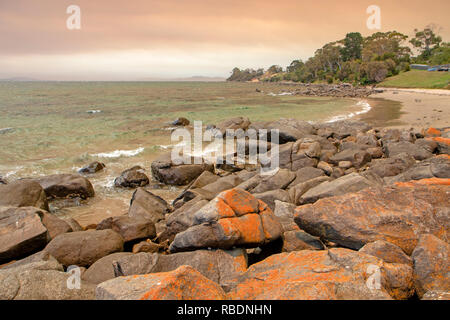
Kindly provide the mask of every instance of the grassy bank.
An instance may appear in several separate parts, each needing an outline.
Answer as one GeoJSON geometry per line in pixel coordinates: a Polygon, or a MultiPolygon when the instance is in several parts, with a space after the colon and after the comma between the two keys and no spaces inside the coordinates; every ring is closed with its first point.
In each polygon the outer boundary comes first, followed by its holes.
{"type": "Polygon", "coordinates": [[[388,78],[377,86],[381,87],[387,87],[410,88],[418,88],[441,89],[450,89],[450,72],[432,72],[420,70],[410,70],[412,71],[400,73],[399,75],[388,78]]]}

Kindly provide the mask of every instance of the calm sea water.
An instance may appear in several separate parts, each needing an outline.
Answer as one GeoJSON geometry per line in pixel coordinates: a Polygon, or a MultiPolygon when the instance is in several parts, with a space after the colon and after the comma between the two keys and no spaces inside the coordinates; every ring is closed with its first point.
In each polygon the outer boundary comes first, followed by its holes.
{"type": "MultiPolygon", "coordinates": [[[[253,121],[265,121],[283,118],[295,118],[311,121],[327,121],[366,111],[367,105],[355,99],[317,98],[291,96],[282,92],[291,88],[275,84],[166,82],[0,82],[0,130],[10,128],[0,133],[0,175],[12,181],[19,178],[40,176],[55,173],[67,173],[74,172],[91,161],[98,160],[106,164],[107,170],[90,178],[97,192],[97,197],[86,206],[56,210],[62,214],[94,215],[101,211],[107,215],[122,214],[128,207],[131,191],[118,190],[113,187],[113,180],[122,170],[138,164],[149,170],[152,161],[170,145],[170,122],[179,117],[185,117],[192,121],[201,120],[205,124],[215,124],[222,120],[237,116],[247,116],[253,121]]],[[[178,189],[164,188],[154,190],[168,200],[173,199],[177,195],[178,189]]]]}

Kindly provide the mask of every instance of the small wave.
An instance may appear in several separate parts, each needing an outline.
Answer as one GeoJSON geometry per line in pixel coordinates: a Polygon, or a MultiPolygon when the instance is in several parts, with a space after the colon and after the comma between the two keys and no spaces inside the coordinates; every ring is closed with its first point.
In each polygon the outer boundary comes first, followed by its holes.
{"type": "Polygon", "coordinates": [[[331,119],[325,122],[330,123],[331,123],[339,121],[347,120],[352,118],[358,115],[366,113],[370,111],[372,109],[371,108],[370,104],[366,101],[360,101],[355,105],[360,106],[362,106],[362,109],[360,111],[352,112],[342,115],[338,115],[331,118],[331,119]]]}
{"type": "Polygon", "coordinates": [[[293,95],[293,93],[291,92],[284,92],[276,94],[272,92],[268,93],[269,96],[282,96],[293,95]]]}
{"type": "Polygon", "coordinates": [[[100,113],[103,111],[101,110],[88,110],[87,113],[91,114],[100,113]]]}
{"type": "Polygon", "coordinates": [[[92,156],[96,157],[107,158],[117,158],[123,156],[130,157],[135,156],[139,154],[144,151],[144,147],[140,147],[140,148],[133,150],[117,150],[107,153],[103,153],[93,154],[92,156]]]}

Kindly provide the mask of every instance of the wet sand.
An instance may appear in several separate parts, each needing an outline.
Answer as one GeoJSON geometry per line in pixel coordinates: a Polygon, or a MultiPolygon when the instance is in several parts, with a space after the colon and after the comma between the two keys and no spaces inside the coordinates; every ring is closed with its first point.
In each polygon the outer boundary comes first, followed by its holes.
{"type": "Polygon", "coordinates": [[[360,119],[371,123],[376,126],[395,127],[408,128],[412,127],[420,129],[431,127],[443,128],[450,127],[450,90],[428,89],[405,89],[383,88],[384,92],[371,95],[368,100],[373,109],[366,114],[361,116],[360,119]],[[384,100],[391,100],[389,102],[379,103],[384,100]]]}

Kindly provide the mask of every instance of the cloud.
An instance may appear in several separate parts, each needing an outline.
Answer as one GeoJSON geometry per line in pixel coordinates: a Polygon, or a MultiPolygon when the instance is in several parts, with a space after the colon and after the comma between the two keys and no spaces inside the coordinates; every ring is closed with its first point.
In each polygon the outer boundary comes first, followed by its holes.
{"type": "MultiPolygon", "coordinates": [[[[98,77],[141,75],[136,63],[142,63],[145,71],[152,70],[174,74],[198,71],[194,74],[222,74],[230,66],[267,67],[272,64],[287,64],[295,58],[306,58],[324,44],[344,37],[347,32],[358,31],[366,35],[372,32],[366,29],[366,9],[373,1],[327,0],[321,1],[287,0],[272,1],[240,0],[134,0],[130,2],[119,0],[100,1],[78,0],[2,1],[0,3],[0,68],[3,76],[7,74],[14,75],[33,72],[37,75],[63,77],[62,72],[78,74],[89,77],[88,71],[98,77]],[[66,27],[67,7],[75,3],[81,7],[81,30],[70,31],[66,27]]],[[[414,28],[421,28],[431,22],[441,25],[444,39],[448,39],[450,30],[447,13],[450,9],[450,3],[434,0],[427,1],[427,10],[423,10],[423,2],[415,0],[409,1],[400,0],[394,1],[379,0],[377,4],[381,7],[383,31],[394,29],[411,35],[414,28]]]]}

